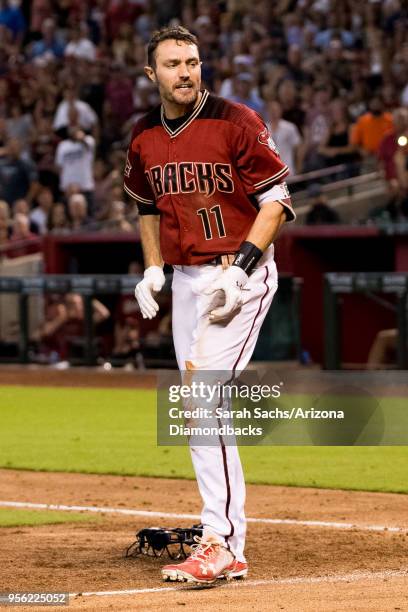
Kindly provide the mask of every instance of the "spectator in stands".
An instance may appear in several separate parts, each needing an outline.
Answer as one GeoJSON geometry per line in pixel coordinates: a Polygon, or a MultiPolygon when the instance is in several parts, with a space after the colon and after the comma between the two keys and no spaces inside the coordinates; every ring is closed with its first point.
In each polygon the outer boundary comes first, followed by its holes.
{"type": "Polygon", "coordinates": [[[319,148],[319,152],[323,157],[327,166],[333,166],[343,164],[351,164],[356,161],[356,153],[355,148],[350,142],[350,138],[351,122],[349,117],[346,103],[341,98],[335,98],[330,105],[330,119],[328,131],[319,148]]]}
{"type": "Polygon", "coordinates": [[[20,198],[26,198],[30,204],[37,192],[39,187],[37,170],[32,162],[22,158],[22,150],[21,143],[16,139],[9,139],[0,151],[0,198],[5,200],[10,204],[20,198]]]}
{"type": "Polygon", "coordinates": [[[21,198],[19,199],[18,199],[13,203],[12,208],[13,216],[16,214],[24,214],[25,216],[29,217],[30,211],[30,207],[26,199],[22,198],[21,198]]]}
{"type": "Polygon", "coordinates": [[[72,230],[76,231],[85,229],[89,225],[90,221],[87,212],[87,202],[85,197],[81,194],[74,194],[69,197],[68,204],[68,211],[72,230]]]}
{"type": "Polygon", "coordinates": [[[8,204],[5,200],[0,200],[0,246],[3,246],[7,244],[11,232],[10,223],[10,208],[8,204]]]}
{"type": "MultiPolygon", "coordinates": [[[[226,69],[228,76],[222,81],[219,92],[219,95],[224,98],[228,98],[233,95],[234,83],[234,78],[242,72],[252,72],[254,65],[254,61],[251,55],[242,53],[234,56],[231,65],[228,61],[228,68],[226,69]]],[[[259,96],[258,90],[255,86],[252,90],[252,92],[255,96],[259,96]]]]}
{"type": "MultiPolygon", "coordinates": [[[[0,153],[4,146],[5,146],[8,139],[8,136],[7,123],[5,118],[0,116],[0,153]]],[[[0,79],[0,86],[2,82],[0,79]]]]}
{"type": "Polygon", "coordinates": [[[87,79],[81,83],[79,98],[91,107],[99,119],[102,117],[102,114],[105,97],[106,74],[106,70],[102,61],[98,60],[87,65],[86,69],[87,79]]]}
{"type": "Polygon", "coordinates": [[[382,86],[381,92],[381,96],[383,100],[384,106],[384,110],[391,113],[400,106],[399,97],[399,92],[397,92],[395,85],[392,83],[388,83],[382,86]]]}
{"type": "Polygon", "coordinates": [[[92,41],[87,37],[88,29],[84,23],[79,24],[81,25],[75,25],[71,28],[68,42],[64,52],[65,57],[70,57],[84,59],[93,62],[96,58],[96,48],[92,41]]]}
{"type": "MultiPolygon", "coordinates": [[[[54,165],[56,142],[49,118],[54,118],[54,127],[61,139],[66,142],[68,125],[75,124],[95,138],[98,154],[108,164],[111,151],[124,145],[135,119],[157,103],[157,93],[152,84],[143,77],[144,45],[154,28],[178,17],[199,36],[203,55],[203,76],[207,86],[224,97],[238,94],[240,100],[261,111],[264,102],[277,99],[282,107],[282,119],[295,124],[306,143],[305,171],[338,161],[346,152],[335,140],[346,137],[339,124],[333,128],[327,108],[316,113],[316,91],[325,89],[329,97],[334,96],[347,102],[353,122],[364,121],[359,117],[366,112],[374,90],[384,95],[385,110],[392,112],[401,94],[402,105],[408,98],[408,46],[405,40],[406,11],[399,1],[373,2],[336,3],[332,0],[283,0],[273,3],[263,1],[252,3],[234,0],[229,3],[218,3],[202,0],[196,2],[131,0],[23,0],[20,12],[18,0],[10,0],[0,5],[0,149],[9,140],[1,126],[3,116],[12,133],[23,142],[24,162],[31,155],[41,184],[51,188],[55,199],[59,198],[59,168],[54,165]],[[18,15],[22,11],[31,25],[28,33],[18,15]],[[235,85],[246,90],[244,94],[232,91],[235,85]],[[33,138],[26,118],[32,116],[33,138]],[[79,117],[72,122],[73,108],[79,117]],[[253,83],[247,93],[250,77],[253,83]]],[[[355,125],[357,147],[364,151],[365,147],[358,133],[367,131],[365,127],[355,125]]],[[[0,197],[4,197],[3,175],[0,168],[0,197]]],[[[21,190],[10,199],[10,203],[24,195],[21,190]]],[[[123,199],[118,193],[112,197],[108,189],[110,201],[123,199]]]]}
{"type": "Polygon", "coordinates": [[[9,234],[8,226],[5,225],[0,216],[0,257],[3,257],[4,252],[7,248],[8,244],[9,234]]]}
{"type": "Polygon", "coordinates": [[[58,194],[59,182],[58,169],[55,164],[55,155],[58,142],[58,139],[53,129],[51,116],[41,116],[36,122],[34,129],[32,143],[31,147],[32,151],[32,157],[38,169],[38,179],[40,184],[49,188],[53,191],[54,197],[58,194]]]}
{"type": "MultiPolygon", "coordinates": [[[[241,73],[251,73],[254,65],[254,60],[249,54],[239,54],[234,56],[232,63],[232,75],[224,79],[221,84],[219,92],[219,95],[226,98],[230,98],[234,93],[234,78],[241,73]]],[[[259,94],[257,87],[253,86],[251,93],[251,95],[258,98],[259,94]]]]}
{"type": "Polygon", "coordinates": [[[77,91],[75,87],[72,83],[69,83],[64,92],[64,98],[57,107],[53,123],[53,127],[56,132],[58,132],[63,128],[67,128],[71,122],[70,117],[73,107],[77,113],[77,120],[79,127],[88,132],[92,132],[96,135],[98,123],[98,118],[94,110],[85,102],[79,99],[77,91]]]}
{"type": "Polygon", "coordinates": [[[71,225],[68,218],[65,205],[61,202],[56,202],[52,207],[48,214],[47,225],[47,231],[53,234],[65,234],[70,233],[71,229],[71,225]]]}
{"type": "Polygon", "coordinates": [[[281,105],[282,111],[282,118],[290,122],[295,124],[303,135],[303,130],[305,118],[305,112],[302,108],[301,103],[296,86],[295,86],[294,82],[288,79],[284,79],[279,85],[277,90],[278,100],[281,105]]]}
{"type": "Polygon", "coordinates": [[[348,112],[352,121],[355,122],[368,111],[368,107],[369,91],[366,82],[361,78],[353,80],[352,87],[347,96],[348,112]]]}
{"type": "Polygon", "coordinates": [[[309,204],[310,208],[306,216],[305,223],[308,225],[331,224],[336,224],[340,223],[340,218],[337,212],[329,206],[326,196],[323,194],[321,185],[317,183],[312,183],[307,189],[307,193],[309,200],[309,204]]]}
{"type": "MultiPolygon", "coordinates": [[[[7,115],[9,102],[10,92],[10,87],[8,81],[4,77],[0,79],[0,117],[2,120],[2,129],[5,129],[4,117],[7,115]]],[[[1,34],[1,28],[0,30],[0,36],[1,34]]]]}
{"type": "Polygon", "coordinates": [[[109,196],[109,192],[112,186],[113,180],[112,173],[106,161],[101,158],[97,158],[94,163],[94,170],[93,168],[95,185],[94,194],[94,209],[96,218],[100,219],[105,215],[108,208],[109,196]]]}
{"type": "Polygon", "coordinates": [[[22,146],[23,151],[29,154],[31,141],[33,134],[33,121],[32,116],[28,113],[24,113],[21,104],[19,100],[16,100],[11,104],[9,117],[6,121],[7,136],[10,138],[18,139],[22,146]]]}
{"type": "Polygon", "coordinates": [[[42,235],[47,232],[47,225],[48,217],[54,203],[52,191],[48,187],[43,187],[36,196],[37,206],[30,212],[30,220],[34,225],[35,229],[35,233],[42,235]]]}
{"type": "Polygon", "coordinates": [[[110,2],[110,3],[106,12],[105,21],[105,26],[108,39],[110,42],[116,38],[119,34],[121,26],[126,23],[133,24],[141,11],[141,6],[128,0],[116,0],[116,2],[110,2]]]}
{"type": "Polygon", "coordinates": [[[134,60],[131,56],[133,49],[133,43],[134,31],[131,23],[123,23],[120,27],[117,37],[113,40],[112,45],[112,52],[115,62],[120,65],[124,65],[134,60]]]}
{"type": "Polygon", "coordinates": [[[392,129],[392,117],[389,112],[384,112],[382,98],[376,94],[371,100],[369,104],[369,111],[359,118],[352,128],[351,139],[351,143],[356,146],[358,150],[363,157],[371,156],[372,157],[378,154],[380,143],[387,132],[392,129]]]}
{"type": "Polygon", "coordinates": [[[132,232],[133,228],[131,224],[126,220],[125,215],[125,204],[123,201],[113,200],[110,205],[108,215],[105,223],[104,224],[103,228],[109,231],[128,232],[132,232]]]}
{"type": "Polygon", "coordinates": [[[37,103],[38,103],[38,93],[36,85],[32,78],[27,78],[23,80],[20,86],[19,93],[21,103],[23,111],[23,113],[28,113],[33,114],[37,103]]]}
{"type": "Polygon", "coordinates": [[[78,23],[84,17],[83,12],[84,7],[86,8],[88,3],[83,2],[82,0],[54,0],[56,21],[57,20],[57,28],[66,31],[74,23],[78,23]]]}
{"type": "Polygon", "coordinates": [[[34,39],[40,38],[41,34],[42,27],[46,20],[52,18],[52,13],[51,0],[32,0],[31,4],[30,19],[30,24],[29,28],[31,37],[34,39]]]}
{"type": "Polygon", "coordinates": [[[133,114],[133,84],[126,72],[125,66],[116,62],[111,65],[111,74],[106,84],[105,93],[105,100],[110,106],[110,111],[115,118],[121,123],[125,122],[133,114]]]}
{"type": "Polygon", "coordinates": [[[233,82],[233,92],[229,99],[234,102],[244,104],[262,116],[265,114],[265,104],[258,96],[253,94],[254,79],[251,73],[247,72],[243,72],[236,75],[233,82]]]}
{"type": "Polygon", "coordinates": [[[335,38],[330,41],[329,48],[325,51],[323,58],[330,81],[336,91],[350,91],[352,88],[352,61],[354,57],[351,52],[346,50],[342,42],[339,38],[335,38]]]}
{"type": "Polygon", "coordinates": [[[42,119],[52,119],[56,113],[57,103],[59,96],[59,88],[53,80],[53,70],[48,68],[50,64],[36,67],[35,84],[32,85],[35,92],[35,99],[34,103],[28,102],[30,105],[30,112],[32,112],[36,127],[42,119]]]}
{"type": "Polygon", "coordinates": [[[12,33],[13,41],[20,44],[23,39],[24,33],[26,29],[26,23],[22,12],[19,6],[9,0],[0,0],[0,26],[3,26],[12,33]]]}
{"type": "Polygon", "coordinates": [[[285,77],[290,79],[297,83],[299,86],[305,83],[310,81],[310,75],[304,70],[303,65],[303,61],[302,52],[300,46],[296,44],[291,44],[288,49],[287,54],[285,70],[285,77]]]}
{"type": "Polygon", "coordinates": [[[280,104],[277,100],[271,100],[267,106],[269,121],[267,124],[271,135],[278,149],[280,156],[289,168],[292,175],[300,172],[302,167],[301,154],[301,148],[302,138],[296,125],[286,120],[282,119],[282,108],[280,104]]]}
{"type": "Polygon", "coordinates": [[[19,241],[36,239],[37,238],[36,234],[32,233],[30,230],[30,222],[28,217],[21,213],[17,213],[19,214],[14,215],[12,223],[12,231],[10,237],[10,242],[15,242],[19,241]]]}
{"type": "Polygon", "coordinates": [[[344,29],[340,26],[338,13],[334,11],[329,10],[327,16],[327,27],[316,34],[314,41],[315,45],[323,50],[328,48],[330,46],[330,42],[334,39],[340,39],[344,47],[352,48],[355,42],[355,38],[352,32],[344,29]]]}
{"type": "Polygon", "coordinates": [[[31,221],[30,216],[30,207],[26,199],[20,198],[13,203],[12,210],[13,220],[17,214],[21,214],[25,216],[29,219],[29,228],[30,232],[34,234],[38,233],[36,225],[31,221]]]}
{"type": "MultiPolygon", "coordinates": [[[[46,310],[46,319],[43,325],[33,336],[40,341],[41,351],[46,354],[56,353],[58,360],[65,360],[75,353],[81,352],[83,357],[84,344],[85,320],[85,314],[83,300],[80,295],[73,293],[69,293],[62,299],[53,300],[48,306],[46,310]]],[[[95,299],[92,300],[93,314],[93,322],[96,327],[101,323],[109,318],[110,314],[108,309],[99,301],[95,299]]]]}
{"type": "Polygon", "coordinates": [[[306,115],[304,129],[304,165],[303,170],[307,172],[313,171],[325,166],[319,151],[320,146],[327,139],[330,123],[330,87],[321,85],[316,89],[313,98],[313,102],[306,115]]]}
{"type": "MultiPolygon", "coordinates": [[[[154,84],[144,76],[140,76],[136,80],[133,92],[133,100],[134,114],[129,121],[133,123],[143,114],[153,107],[158,104],[157,91],[154,87],[154,84]]],[[[124,125],[123,134],[129,134],[129,126],[124,125]]]]}
{"type": "Polygon", "coordinates": [[[56,32],[56,25],[54,19],[48,18],[44,20],[41,26],[41,31],[42,37],[38,40],[32,43],[30,55],[32,59],[45,57],[46,58],[56,58],[58,59],[63,57],[65,45],[63,41],[56,32]]]}
{"type": "Polygon", "coordinates": [[[66,194],[71,185],[77,185],[87,198],[88,204],[89,214],[93,214],[93,192],[94,188],[93,167],[95,152],[95,139],[90,135],[86,135],[84,131],[77,126],[74,125],[68,128],[68,137],[59,143],[56,150],[55,163],[60,171],[60,190],[66,194]]]}

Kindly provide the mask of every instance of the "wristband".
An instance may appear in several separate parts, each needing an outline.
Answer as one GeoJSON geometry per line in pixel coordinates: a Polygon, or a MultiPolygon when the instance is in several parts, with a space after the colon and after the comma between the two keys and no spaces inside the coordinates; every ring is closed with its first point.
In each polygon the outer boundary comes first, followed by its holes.
{"type": "Polygon", "coordinates": [[[244,241],[241,245],[240,249],[235,258],[232,265],[236,266],[242,269],[249,275],[262,256],[264,252],[252,243],[248,241],[244,241]]]}

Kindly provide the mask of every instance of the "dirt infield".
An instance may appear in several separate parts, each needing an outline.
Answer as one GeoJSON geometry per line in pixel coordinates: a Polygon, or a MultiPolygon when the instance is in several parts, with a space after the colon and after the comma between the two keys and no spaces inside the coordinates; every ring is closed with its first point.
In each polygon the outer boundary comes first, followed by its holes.
{"type": "Polygon", "coordinates": [[[21,366],[11,365],[7,366],[1,365],[0,370],[0,385],[37,386],[70,387],[139,388],[155,388],[157,377],[154,371],[126,371],[121,368],[105,371],[101,368],[92,368],[80,367],[61,370],[42,366],[21,366]]]}
{"type": "MultiPolygon", "coordinates": [[[[315,526],[308,524],[287,524],[249,523],[247,553],[251,574],[245,582],[208,589],[195,589],[161,583],[159,571],[163,561],[149,558],[124,558],[124,551],[139,528],[155,525],[179,526],[192,524],[192,520],[151,517],[132,517],[108,513],[100,515],[93,523],[3,529],[1,533],[0,564],[1,591],[28,590],[79,593],[101,591],[152,590],[147,592],[73,597],[70,607],[83,609],[140,610],[194,608],[209,610],[229,609],[244,610],[254,607],[258,610],[334,611],[355,610],[408,610],[408,497],[403,495],[322,490],[249,485],[248,490],[247,517],[333,522],[334,526],[315,526]],[[400,531],[369,531],[361,528],[370,525],[406,528],[400,531]],[[355,529],[340,529],[336,523],[355,523],[355,529]]],[[[38,503],[92,506],[149,511],[200,514],[200,502],[195,482],[177,480],[0,470],[1,500],[38,503]]]]}
{"type": "MultiPolygon", "coordinates": [[[[125,559],[124,552],[138,530],[147,526],[189,526],[196,520],[148,515],[149,511],[200,515],[200,501],[195,482],[181,480],[0,470],[0,501],[48,504],[58,504],[105,508],[104,512],[96,514],[93,522],[35,527],[8,528],[0,530],[0,591],[59,591],[72,593],[70,607],[74,609],[101,610],[193,610],[246,612],[251,609],[296,612],[323,612],[408,610],[408,495],[248,485],[247,516],[265,521],[248,523],[247,554],[251,573],[246,581],[220,584],[213,588],[201,589],[162,583],[160,577],[161,560],[142,557],[125,559]],[[145,512],[145,516],[127,516],[107,509],[132,509],[145,512]],[[355,526],[342,529],[346,523],[355,526]]],[[[157,376],[150,372],[104,372],[80,368],[62,372],[43,368],[9,366],[0,369],[0,384],[26,385],[154,388],[157,376]]],[[[384,388],[385,393],[406,395],[407,387],[398,376],[384,388]]]]}
{"type": "MultiPolygon", "coordinates": [[[[379,371],[375,372],[361,371],[323,371],[315,367],[304,367],[292,362],[288,365],[284,362],[260,362],[250,364],[250,369],[256,370],[263,382],[285,381],[285,393],[292,394],[328,393],[341,394],[356,394],[369,392],[372,396],[378,398],[390,396],[408,397],[408,383],[405,371],[379,371]]],[[[128,371],[123,368],[113,368],[107,371],[102,367],[79,367],[63,369],[33,365],[22,366],[18,365],[0,365],[0,385],[71,387],[142,388],[157,389],[158,370],[134,370],[128,371]]]]}

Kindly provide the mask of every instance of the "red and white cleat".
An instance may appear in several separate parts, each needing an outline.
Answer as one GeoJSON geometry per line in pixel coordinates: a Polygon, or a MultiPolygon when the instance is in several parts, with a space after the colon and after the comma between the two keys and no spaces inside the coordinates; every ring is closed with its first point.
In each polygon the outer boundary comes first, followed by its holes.
{"type": "Polygon", "coordinates": [[[217,542],[203,542],[202,539],[196,536],[195,538],[196,542],[192,547],[193,551],[186,561],[179,564],[166,565],[162,569],[163,580],[168,581],[191,582],[201,584],[210,584],[214,582],[223,575],[226,569],[231,566],[234,560],[233,554],[221,544],[217,542]]]}
{"type": "Polygon", "coordinates": [[[245,562],[241,562],[235,559],[234,559],[230,565],[225,569],[223,573],[219,578],[236,579],[240,579],[246,577],[248,573],[248,564],[245,562]]]}

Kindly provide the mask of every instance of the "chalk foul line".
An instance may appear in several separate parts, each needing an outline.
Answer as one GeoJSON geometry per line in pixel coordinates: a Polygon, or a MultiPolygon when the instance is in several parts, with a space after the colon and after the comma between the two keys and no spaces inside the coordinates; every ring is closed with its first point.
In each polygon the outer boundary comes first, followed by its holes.
{"type": "MultiPolygon", "coordinates": [[[[332,574],[321,576],[306,576],[286,578],[251,580],[217,583],[217,588],[231,588],[252,587],[274,585],[318,584],[321,583],[350,582],[357,582],[365,580],[382,580],[392,578],[408,577],[408,569],[400,570],[386,570],[375,572],[354,572],[346,574],[332,574]]],[[[97,596],[110,596],[133,595],[151,593],[161,593],[175,591],[191,590],[191,585],[186,586],[158,587],[154,588],[132,589],[112,591],[99,591],[76,593],[69,593],[70,598],[97,596]]]]}
{"type": "MultiPolygon", "coordinates": [[[[33,509],[80,512],[85,512],[105,514],[116,514],[149,518],[162,518],[200,520],[200,515],[185,513],[173,513],[157,511],[131,509],[123,508],[89,506],[54,504],[36,503],[12,501],[0,501],[0,507],[27,508],[33,509]]],[[[408,533],[408,528],[396,526],[376,525],[369,525],[341,522],[310,520],[284,519],[274,518],[253,518],[249,517],[246,522],[250,523],[284,525],[293,525],[309,527],[318,527],[336,529],[378,532],[408,533]]]]}

